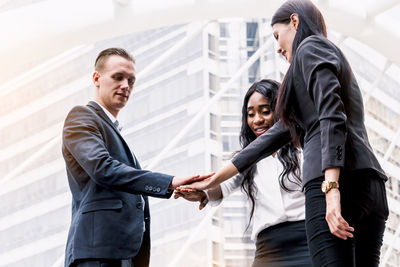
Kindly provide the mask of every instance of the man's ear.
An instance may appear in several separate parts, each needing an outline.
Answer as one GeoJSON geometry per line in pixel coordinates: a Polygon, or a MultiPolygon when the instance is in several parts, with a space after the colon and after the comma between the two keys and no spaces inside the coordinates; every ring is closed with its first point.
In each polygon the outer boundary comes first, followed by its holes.
{"type": "Polygon", "coordinates": [[[297,31],[299,24],[299,19],[298,14],[294,13],[290,16],[291,23],[294,27],[296,31],[297,31]]]}
{"type": "Polygon", "coordinates": [[[96,71],[95,71],[92,76],[92,80],[94,84],[96,87],[97,88],[100,86],[99,79],[100,78],[100,74],[96,71]]]}

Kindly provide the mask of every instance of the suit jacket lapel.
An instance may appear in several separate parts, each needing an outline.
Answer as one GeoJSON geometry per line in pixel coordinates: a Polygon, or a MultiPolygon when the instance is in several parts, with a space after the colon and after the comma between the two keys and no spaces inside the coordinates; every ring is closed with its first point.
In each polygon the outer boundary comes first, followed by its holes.
{"type": "Polygon", "coordinates": [[[87,105],[87,106],[92,107],[101,118],[112,127],[121,140],[125,148],[126,152],[127,155],[129,159],[136,168],[140,169],[140,166],[138,162],[133,154],[130,150],[129,147],[122,136],[120,132],[115,125],[109,118],[105,113],[101,107],[95,102],[94,101],[90,101],[87,105]]]}

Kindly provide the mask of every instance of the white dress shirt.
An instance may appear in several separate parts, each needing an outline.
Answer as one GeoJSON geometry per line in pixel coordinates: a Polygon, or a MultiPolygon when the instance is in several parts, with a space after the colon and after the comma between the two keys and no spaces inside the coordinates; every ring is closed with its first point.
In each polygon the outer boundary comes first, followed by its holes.
{"type": "Polygon", "coordinates": [[[93,101],[95,102],[101,107],[109,119],[110,119],[113,124],[115,124],[115,123],[117,120],[117,118],[112,115],[109,111],[98,102],[97,101],[93,101]]]}
{"type": "MultiPolygon", "coordinates": [[[[279,181],[279,176],[283,169],[281,162],[275,157],[271,156],[261,160],[257,164],[257,171],[254,176],[254,181],[257,191],[255,194],[255,203],[251,239],[255,240],[258,234],[263,230],[269,227],[283,222],[305,220],[305,197],[303,192],[301,192],[301,187],[293,183],[287,181],[285,184],[288,188],[296,191],[287,192],[281,188],[279,181]]],[[[238,175],[220,184],[223,198],[228,196],[231,192],[240,187],[243,179],[243,175],[238,175]]],[[[214,201],[210,201],[210,204],[214,206],[220,203],[221,199],[214,201]]]]}

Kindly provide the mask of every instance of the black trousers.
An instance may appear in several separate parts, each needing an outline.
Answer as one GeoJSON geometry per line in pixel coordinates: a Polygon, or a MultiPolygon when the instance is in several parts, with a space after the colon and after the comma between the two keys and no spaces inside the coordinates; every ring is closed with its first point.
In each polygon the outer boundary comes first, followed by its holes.
{"type": "Polygon", "coordinates": [[[80,267],[134,267],[132,260],[124,260],[106,259],[83,259],[85,260],[80,260],[73,266],[80,267]]]}
{"type": "Polygon", "coordinates": [[[380,178],[372,171],[353,171],[355,172],[342,173],[339,180],[341,200],[342,217],[355,229],[354,234],[354,238],[350,238],[343,240],[331,234],[327,223],[325,219],[326,211],[326,206],[325,195],[321,190],[321,184],[325,177],[322,177],[312,180],[305,185],[306,205],[306,229],[309,248],[314,266],[319,267],[325,266],[334,267],[379,267],[380,250],[383,242],[383,236],[385,228],[385,224],[389,213],[388,208],[384,181],[380,178]]]}
{"type": "Polygon", "coordinates": [[[138,253],[134,258],[130,259],[80,259],[75,261],[70,267],[149,267],[150,239],[149,234],[145,232],[142,242],[141,247],[138,253]]]}
{"type": "Polygon", "coordinates": [[[260,232],[257,236],[255,258],[252,267],[290,267],[288,266],[297,267],[312,267],[309,250],[307,244],[305,225],[305,220],[300,221],[288,222],[281,223],[267,228],[260,232]]]}

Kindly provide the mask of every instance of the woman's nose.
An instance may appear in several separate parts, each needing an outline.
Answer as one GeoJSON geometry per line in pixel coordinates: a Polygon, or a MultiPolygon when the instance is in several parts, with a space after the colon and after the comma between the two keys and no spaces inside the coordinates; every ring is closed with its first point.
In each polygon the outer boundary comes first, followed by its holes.
{"type": "Polygon", "coordinates": [[[257,124],[262,124],[264,120],[263,117],[257,114],[255,116],[254,123],[257,124]]]}

